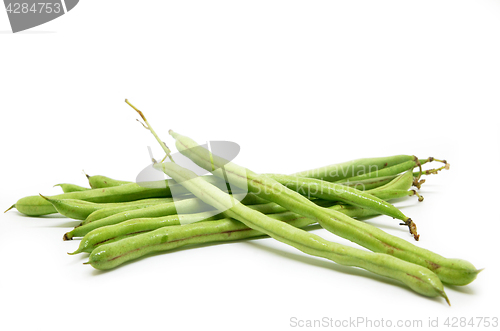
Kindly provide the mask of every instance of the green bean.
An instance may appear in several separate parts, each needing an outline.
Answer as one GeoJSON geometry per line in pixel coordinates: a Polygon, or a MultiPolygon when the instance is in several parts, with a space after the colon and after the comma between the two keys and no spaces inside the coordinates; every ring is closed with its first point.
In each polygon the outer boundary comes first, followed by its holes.
{"type": "MultiPolygon", "coordinates": [[[[395,155],[395,156],[372,158],[366,158],[353,160],[338,164],[334,164],[318,168],[296,173],[293,175],[318,179],[326,181],[340,181],[348,178],[357,176],[369,172],[378,171],[407,161],[411,161],[415,159],[415,156],[405,155],[395,155]]],[[[427,160],[422,160],[423,163],[427,162],[427,160]]]]}
{"type": "Polygon", "coordinates": [[[112,207],[100,209],[95,211],[90,214],[82,221],[80,225],[83,225],[114,215],[125,211],[137,209],[142,209],[142,206],[130,206],[128,207],[112,207]]]}
{"type": "Polygon", "coordinates": [[[200,200],[195,198],[180,201],[165,203],[137,210],[124,211],[93,222],[88,223],[74,228],[73,230],[68,232],[63,236],[63,240],[71,240],[75,237],[83,237],[89,232],[97,228],[104,226],[120,223],[127,220],[142,217],[158,217],[172,215],[177,213],[177,208],[187,208],[183,210],[191,210],[194,212],[206,210],[210,208],[200,200]]]}
{"type": "Polygon", "coordinates": [[[397,175],[392,175],[394,176],[388,176],[375,178],[371,178],[363,180],[357,181],[347,181],[339,184],[348,186],[359,190],[364,191],[377,188],[386,184],[390,183],[393,179],[397,177],[397,175]]]}
{"type": "MultiPolygon", "coordinates": [[[[421,266],[407,262],[386,254],[369,252],[327,241],[320,237],[297,228],[287,223],[276,220],[249,208],[239,202],[216,187],[199,178],[192,172],[181,167],[174,163],[170,162],[155,165],[203,201],[253,229],[264,233],[282,242],[290,245],[308,254],[329,259],[340,264],[360,267],[372,272],[401,281],[415,291],[421,294],[432,297],[439,296],[446,297],[441,281],[433,272],[421,266]]],[[[89,259],[90,263],[97,267],[101,267],[95,260],[96,256],[100,258],[108,251],[120,250],[117,246],[125,247],[131,256],[135,256],[134,249],[135,245],[142,247],[142,239],[146,236],[155,236],[158,244],[163,242],[177,240],[179,233],[184,235],[185,230],[174,232],[168,232],[170,228],[166,227],[146,234],[124,239],[119,242],[101,246],[96,254],[92,253],[89,259]]],[[[202,235],[199,229],[204,227],[201,222],[193,235],[202,235]]],[[[106,262],[114,263],[106,259],[106,262]]]]}
{"type": "Polygon", "coordinates": [[[104,176],[98,175],[90,176],[86,174],[89,184],[93,189],[97,188],[101,188],[119,186],[132,183],[133,182],[127,181],[117,180],[104,176]]]}
{"type": "Polygon", "coordinates": [[[83,200],[69,199],[54,199],[42,196],[50,202],[56,209],[59,213],[67,217],[79,220],[85,220],[92,212],[99,210],[112,208],[118,211],[123,211],[143,208],[168,202],[173,202],[173,198],[167,198],[145,199],[120,203],[95,203],[83,200]]]}
{"type": "Polygon", "coordinates": [[[297,176],[293,176],[273,174],[267,174],[266,176],[287,187],[299,193],[308,197],[313,196],[318,198],[337,201],[341,201],[352,205],[370,209],[403,221],[401,224],[408,226],[409,232],[413,235],[415,240],[419,239],[414,222],[397,208],[391,204],[379,198],[374,194],[367,193],[350,187],[316,179],[297,176]]]}
{"type": "Polygon", "coordinates": [[[60,183],[62,184],[57,184],[53,186],[60,186],[64,193],[76,192],[81,191],[86,191],[91,189],[89,188],[83,187],[78,185],[65,183],[60,183]]]}
{"type": "Polygon", "coordinates": [[[456,285],[466,285],[475,279],[479,271],[469,262],[462,260],[445,258],[437,254],[414,245],[400,238],[390,235],[379,229],[369,224],[356,221],[338,212],[319,207],[298,193],[283,187],[282,185],[263,175],[254,174],[251,170],[239,166],[210,153],[190,139],[170,131],[170,133],[176,140],[177,149],[201,167],[209,171],[216,168],[212,173],[221,178],[227,177],[231,184],[240,187],[248,187],[248,190],[270,201],[277,203],[291,211],[316,220],[321,226],[331,232],[356,243],[372,251],[392,255],[406,261],[421,265],[435,272],[440,278],[444,282],[456,285]]]}
{"type": "Polygon", "coordinates": [[[355,181],[386,176],[396,175],[409,170],[413,169],[418,166],[419,161],[416,157],[412,160],[408,161],[392,166],[380,170],[376,170],[368,173],[361,174],[357,176],[351,177],[348,179],[343,179],[334,182],[336,183],[341,183],[352,180],[355,181]]]}

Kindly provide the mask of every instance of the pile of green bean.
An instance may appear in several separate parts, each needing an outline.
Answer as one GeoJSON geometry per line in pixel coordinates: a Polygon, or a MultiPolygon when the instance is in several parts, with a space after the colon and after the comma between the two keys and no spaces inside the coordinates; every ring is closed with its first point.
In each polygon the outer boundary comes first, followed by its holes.
{"type": "Polygon", "coordinates": [[[179,152],[212,175],[201,177],[175,163],[170,156],[170,150],[157,135],[142,113],[136,109],[151,132],[161,145],[170,161],[154,162],[154,168],[167,174],[171,179],[140,184],[101,176],[88,176],[89,188],[67,183],[57,184],[65,193],[53,196],[38,195],[21,198],[11,207],[28,216],[38,216],[57,213],[82,222],[63,236],[64,240],[81,239],[78,249],[71,254],[90,253],[88,264],[100,270],[110,269],[153,252],[165,252],[186,245],[233,241],[268,236],[298,249],[307,254],[325,258],[340,264],[357,267],[400,281],[418,293],[432,297],[441,296],[449,303],[442,284],[466,285],[473,281],[480,271],[467,261],[447,258],[413,244],[362,221],[366,217],[385,214],[407,228],[414,241],[420,239],[415,222],[388,201],[392,199],[415,196],[422,202],[423,198],[412,186],[418,189],[424,182],[422,175],[435,174],[450,167],[446,161],[432,158],[422,159],[409,155],[359,159],[287,175],[281,174],[258,174],[213,154],[186,136],[170,131],[179,152]],[[307,231],[314,224],[320,224],[324,229],[368,249],[368,251],[331,242],[307,231]],[[442,162],[443,166],[423,171],[422,166],[431,162],[442,162]],[[231,183],[231,190],[225,189],[226,183],[231,183]],[[247,194],[236,193],[238,188],[247,194]]]}

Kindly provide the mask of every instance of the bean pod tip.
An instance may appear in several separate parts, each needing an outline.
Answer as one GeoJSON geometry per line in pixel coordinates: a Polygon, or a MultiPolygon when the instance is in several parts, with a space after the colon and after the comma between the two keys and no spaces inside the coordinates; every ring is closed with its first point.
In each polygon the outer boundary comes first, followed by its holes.
{"type": "Polygon", "coordinates": [[[16,204],[14,204],[6,210],[3,212],[5,213],[14,208],[15,208],[16,204]]]}
{"type": "Polygon", "coordinates": [[[451,304],[449,300],[449,299],[444,291],[443,291],[440,293],[441,295],[446,301],[449,306],[451,306],[451,304]]]}

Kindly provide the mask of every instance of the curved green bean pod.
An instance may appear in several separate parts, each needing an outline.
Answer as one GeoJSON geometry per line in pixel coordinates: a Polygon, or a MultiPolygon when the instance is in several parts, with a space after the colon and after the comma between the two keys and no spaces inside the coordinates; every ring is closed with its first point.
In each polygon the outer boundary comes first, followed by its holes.
{"type": "Polygon", "coordinates": [[[92,213],[98,210],[113,208],[113,209],[121,211],[143,208],[168,202],[173,202],[173,198],[167,198],[145,199],[127,202],[117,203],[95,203],[83,200],[69,199],[54,199],[42,196],[50,202],[56,209],[59,213],[67,217],[79,220],[84,220],[92,213]]]}
{"type": "MultiPolygon", "coordinates": [[[[320,237],[297,228],[285,222],[281,222],[249,208],[244,205],[214,186],[199,178],[192,172],[181,167],[176,164],[170,162],[156,165],[203,201],[253,229],[264,233],[282,242],[290,245],[308,254],[329,259],[340,264],[359,267],[375,273],[401,281],[415,291],[421,294],[432,297],[439,296],[446,297],[442,284],[438,277],[430,270],[421,266],[401,260],[389,255],[365,251],[331,242],[320,237]]],[[[133,249],[134,245],[142,246],[141,239],[145,236],[152,236],[156,238],[156,243],[177,240],[179,233],[183,234],[187,231],[181,229],[176,232],[168,232],[170,228],[166,227],[144,234],[125,239],[121,241],[100,247],[96,253],[92,253],[89,260],[91,264],[100,267],[95,258],[100,257],[116,249],[118,243],[130,249],[132,257],[134,254],[133,249]]],[[[203,227],[204,222],[197,225],[203,227]]]]}
{"type": "Polygon", "coordinates": [[[247,169],[212,154],[192,140],[171,131],[169,132],[176,140],[177,149],[201,167],[208,170],[217,169],[211,173],[221,178],[227,176],[232,184],[241,187],[247,186],[249,191],[301,215],[314,219],[324,228],[331,232],[358,244],[372,251],[392,255],[406,261],[421,265],[435,272],[443,282],[456,285],[465,285],[473,281],[479,272],[471,263],[464,260],[445,258],[428,250],[416,246],[400,238],[390,235],[379,229],[369,224],[357,221],[340,213],[320,207],[294,191],[290,190],[273,180],[263,175],[259,175],[247,169]]]}
{"type": "Polygon", "coordinates": [[[75,192],[84,191],[90,190],[90,188],[83,187],[78,185],[65,183],[60,183],[62,184],[58,184],[54,185],[54,187],[59,186],[63,191],[65,193],[75,192]]]}
{"type": "Polygon", "coordinates": [[[90,187],[94,189],[97,188],[101,188],[119,186],[132,183],[134,182],[112,179],[112,178],[100,175],[96,175],[92,176],[86,175],[89,183],[90,187]]]}
{"type": "Polygon", "coordinates": [[[307,197],[313,196],[319,198],[328,200],[341,201],[356,206],[371,209],[381,214],[384,214],[397,219],[402,220],[404,225],[408,226],[410,232],[414,237],[415,241],[419,239],[414,222],[397,208],[391,204],[377,197],[376,194],[372,194],[355,189],[350,187],[312,178],[274,174],[267,174],[266,176],[291,189],[307,197]]]}

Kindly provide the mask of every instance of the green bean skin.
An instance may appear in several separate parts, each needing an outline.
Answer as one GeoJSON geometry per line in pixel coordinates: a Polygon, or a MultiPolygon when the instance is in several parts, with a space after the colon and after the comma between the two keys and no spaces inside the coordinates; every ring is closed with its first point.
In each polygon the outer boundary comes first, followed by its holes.
{"type": "Polygon", "coordinates": [[[113,208],[118,211],[122,211],[143,208],[167,202],[173,202],[173,198],[167,198],[145,199],[135,201],[119,203],[95,203],[82,200],[70,199],[54,199],[45,197],[56,209],[61,214],[67,217],[80,220],[85,220],[89,215],[95,211],[105,209],[113,208]]]}
{"type": "Polygon", "coordinates": [[[98,188],[102,188],[118,186],[119,186],[132,183],[134,182],[117,180],[105,176],[97,175],[92,176],[86,175],[89,183],[90,187],[94,189],[98,188]]]}
{"type": "Polygon", "coordinates": [[[172,215],[178,213],[176,208],[186,208],[186,210],[193,210],[193,212],[202,211],[210,209],[207,205],[200,200],[195,198],[169,203],[165,203],[141,209],[121,212],[102,219],[79,226],[64,235],[63,240],[71,240],[75,237],[82,237],[94,229],[104,226],[120,223],[130,219],[150,217],[158,217],[172,215]]]}
{"type": "Polygon", "coordinates": [[[367,172],[378,171],[385,168],[408,161],[413,160],[415,156],[405,155],[395,155],[395,156],[372,158],[365,158],[348,161],[343,163],[330,165],[306,171],[296,173],[293,175],[318,179],[326,181],[338,181],[363,174],[367,172]]]}
{"type": "Polygon", "coordinates": [[[372,251],[392,255],[402,260],[421,265],[435,272],[443,282],[455,285],[465,285],[473,281],[479,272],[470,262],[464,261],[458,262],[454,259],[447,259],[426,249],[420,248],[402,239],[388,234],[374,226],[366,223],[356,221],[340,213],[317,206],[306,198],[294,191],[280,187],[282,185],[263,175],[258,175],[247,169],[212,154],[192,140],[171,131],[169,132],[176,140],[176,146],[179,151],[201,167],[210,171],[214,165],[219,169],[211,172],[218,177],[227,176],[232,184],[241,187],[247,186],[249,191],[265,198],[301,215],[314,219],[324,228],[331,232],[360,245],[372,251]]]}
{"type": "MultiPolygon", "coordinates": [[[[169,162],[155,165],[194,194],[208,204],[223,212],[229,217],[236,219],[252,229],[265,233],[277,240],[290,245],[308,254],[329,259],[340,264],[359,267],[375,273],[401,281],[418,293],[429,296],[442,296],[446,298],[441,282],[435,274],[426,268],[398,259],[390,255],[370,252],[330,242],[318,236],[299,229],[287,223],[278,221],[245,206],[209,183],[199,178],[192,172],[173,163],[169,162]]],[[[171,240],[176,240],[177,233],[167,233],[163,233],[158,237],[159,243],[171,240]]],[[[145,234],[123,240],[122,246],[133,246],[133,242],[139,242],[145,234]]],[[[153,231],[168,231],[168,227],[153,231]]],[[[105,250],[106,245],[102,245],[100,251],[105,250]]],[[[199,231],[194,233],[200,235],[199,231]]],[[[109,245],[119,244],[119,242],[109,245]]]]}
{"type": "Polygon", "coordinates": [[[63,191],[65,193],[75,192],[84,191],[90,190],[90,188],[83,187],[78,185],[65,183],[60,183],[62,184],[58,184],[54,185],[54,187],[59,186],[63,191]]]}

